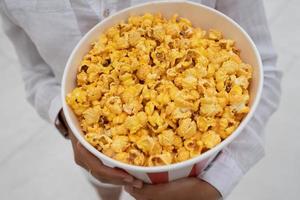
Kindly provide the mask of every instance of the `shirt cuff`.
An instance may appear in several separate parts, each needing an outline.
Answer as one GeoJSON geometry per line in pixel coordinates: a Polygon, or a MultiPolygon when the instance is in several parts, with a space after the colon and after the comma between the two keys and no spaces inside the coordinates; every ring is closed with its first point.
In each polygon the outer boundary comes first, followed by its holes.
{"type": "Polygon", "coordinates": [[[48,112],[50,121],[53,124],[55,124],[55,121],[62,107],[61,96],[62,95],[57,95],[51,102],[50,107],[48,112]]]}
{"type": "Polygon", "coordinates": [[[243,176],[244,175],[241,169],[236,162],[229,154],[229,153],[225,151],[220,153],[216,159],[203,174],[198,177],[207,182],[216,188],[221,194],[224,200],[227,197],[237,184],[239,181],[243,176]]]}

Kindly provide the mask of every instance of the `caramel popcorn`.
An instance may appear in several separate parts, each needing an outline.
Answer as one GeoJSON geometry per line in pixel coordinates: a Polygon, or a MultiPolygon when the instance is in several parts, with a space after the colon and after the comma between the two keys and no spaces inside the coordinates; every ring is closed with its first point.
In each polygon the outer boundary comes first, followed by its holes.
{"type": "Polygon", "coordinates": [[[175,14],[170,20],[165,18],[158,14],[147,13],[142,16],[130,16],[127,22],[122,22],[110,28],[93,43],[90,50],[84,57],[78,69],[77,80],[77,87],[66,97],[66,101],[78,118],[87,141],[98,150],[108,156],[125,163],[142,166],[158,166],[181,162],[199,155],[216,146],[236,129],[243,118],[249,111],[249,86],[252,75],[252,67],[242,61],[238,54],[233,40],[224,38],[221,32],[217,30],[203,30],[199,27],[195,28],[188,19],[180,18],[175,14]]]}

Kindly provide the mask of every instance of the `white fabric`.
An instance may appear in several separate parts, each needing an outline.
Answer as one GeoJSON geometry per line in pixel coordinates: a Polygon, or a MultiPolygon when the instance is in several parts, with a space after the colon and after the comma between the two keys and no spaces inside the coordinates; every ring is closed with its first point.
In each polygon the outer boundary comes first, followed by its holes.
{"type": "Polygon", "coordinates": [[[230,156],[230,152],[226,152],[226,148],[222,153],[218,155],[217,160],[208,167],[207,172],[200,176],[198,177],[207,182],[208,182],[220,191],[223,197],[223,198],[227,196],[230,191],[231,191],[233,186],[235,186],[238,182],[243,176],[243,173],[240,167],[234,159],[230,156]]]}
{"type": "MultiPolygon", "coordinates": [[[[134,4],[146,2],[146,0],[121,0],[117,1],[101,0],[22,0],[0,0],[5,31],[16,49],[22,68],[22,73],[29,102],[34,106],[39,114],[46,120],[53,122],[53,117],[61,105],[59,101],[55,100],[60,93],[60,84],[65,64],[70,53],[76,44],[85,33],[98,22],[104,18],[104,10],[109,8],[110,14],[116,11],[134,4]]],[[[276,54],[273,48],[267,24],[262,0],[192,0],[195,2],[202,3],[223,12],[242,26],[252,38],[259,50],[264,64],[265,79],[262,98],[254,117],[238,138],[231,143],[211,165],[200,178],[205,180],[215,186],[225,198],[231,191],[246,172],[264,156],[264,138],[263,129],[271,115],[277,108],[280,96],[280,84],[281,74],[276,68],[276,54]]]]}
{"type": "Polygon", "coordinates": [[[61,96],[60,94],[58,95],[51,101],[49,109],[49,118],[51,123],[54,124],[57,117],[62,107],[61,96]]]}

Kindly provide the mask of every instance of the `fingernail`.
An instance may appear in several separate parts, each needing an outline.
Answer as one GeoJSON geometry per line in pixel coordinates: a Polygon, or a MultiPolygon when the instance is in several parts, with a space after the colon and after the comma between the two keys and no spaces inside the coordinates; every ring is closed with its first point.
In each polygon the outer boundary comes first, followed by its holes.
{"type": "Polygon", "coordinates": [[[125,176],[124,181],[128,183],[132,183],[134,179],[132,178],[134,177],[129,176],[127,177],[126,178],[125,176]]]}
{"type": "Polygon", "coordinates": [[[132,184],[133,186],[134,187],[140,189],[142,188],[143,184],[141,181],[137,181],[132,184]]]}

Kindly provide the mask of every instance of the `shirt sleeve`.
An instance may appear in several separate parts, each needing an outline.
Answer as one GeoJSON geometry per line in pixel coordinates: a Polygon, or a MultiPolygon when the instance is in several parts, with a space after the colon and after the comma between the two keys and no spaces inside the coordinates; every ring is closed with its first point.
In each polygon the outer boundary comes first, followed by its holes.
{"type": "Polygon", "coordinates": [[[54,123],[57,115],[62,106],[60,98],[60,84],[56,79],[49,65],[46,64],[39,54],[34,44],[28,36],[21,27],[14,23],[14,19],[8,13],[4,3],[0,0],[0,15],[2,19],[2,24],[4,31],[12,43],[14,47],[21,65],[21,70],[22,76],[25,86],[26,96],[31,105],[33,105],[36,110],[41,117],[46,120],[50,122],[54,123]]]}
{"type": "Polygon", "coordinates": [[[277,108],[279,103],[281,90],[280,86],[281,78],[281,73],[276,67],[277,56],[272,45],[271,37],[268,27],[262,0],[240,1],[242,0],[218,0],[215,8],[232,18],[244,28],[250,36],[256,45],[262,58],[264,74],[264,82],[261,100],[253,117],[239,136],[230,144],[224,149],[201,177],[199,177],[214,186],[222,194],[223,198],[226,198],[246,172],[260,160],[264,155],[264,128],[271,115],[277,108]]]}

